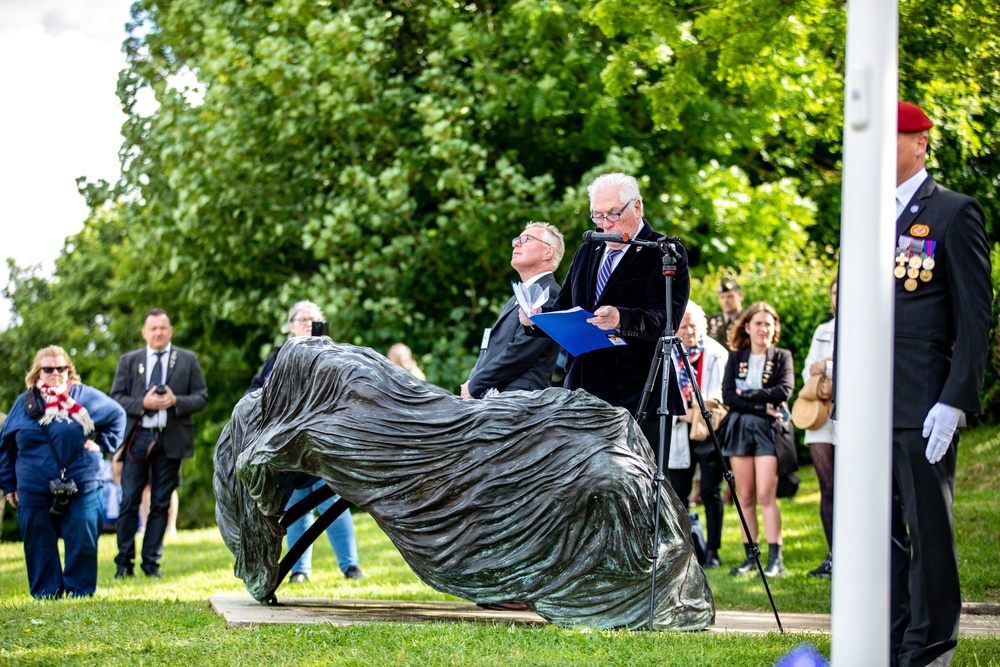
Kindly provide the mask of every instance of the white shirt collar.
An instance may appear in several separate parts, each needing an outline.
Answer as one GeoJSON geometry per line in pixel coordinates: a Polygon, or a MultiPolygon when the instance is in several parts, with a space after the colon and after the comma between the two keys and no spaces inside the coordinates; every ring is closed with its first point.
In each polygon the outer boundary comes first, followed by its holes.
{"type": "Polygon", "coordinates": [[[536,282],[542,277],[553,273],[550,271],[544,271],[537,274],[522,282],[526,287],[533,284],[536,282]]]}
{"type": "MultiPolygon", "coordinates": [[[[896,189],[896,199],[902,208],[906,207],[924,181],[928,176],[927,172],[925,168],[921,168],[918,172],[898,186],[896,189]]],[[[897,213],[897,219],[902,210],[901,208],[897,213]]]]}

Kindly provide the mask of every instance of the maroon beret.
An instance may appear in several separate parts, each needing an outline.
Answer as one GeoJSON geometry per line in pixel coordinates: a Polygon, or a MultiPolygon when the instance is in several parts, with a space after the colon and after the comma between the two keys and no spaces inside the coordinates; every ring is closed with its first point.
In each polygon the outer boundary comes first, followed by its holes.
{"type": "Polygon", "coordinates": [[[917,132],[928,130],[933,126],[933,122],[929,118],[919,107],[914,104],[900,101],[898,104],[898,132],[917,132]]]}

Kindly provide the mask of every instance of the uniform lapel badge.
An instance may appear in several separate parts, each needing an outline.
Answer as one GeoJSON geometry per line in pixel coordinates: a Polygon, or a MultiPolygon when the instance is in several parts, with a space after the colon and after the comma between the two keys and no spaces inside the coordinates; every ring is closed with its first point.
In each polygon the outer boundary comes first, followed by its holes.
{"type": "Polygon", "coordinates": [[[919,210],[919,205],[915,204],[911,206],[910,211],[912,213],[917,213],[920,209],[919,210]]]}
{"type": "Polygon", "coordinates": [[[170,353],[168,368],[173,369],[177,359],[177,353],[176,349],[171,349],[171,355],[170,353]]]}
{"type": "MultiPolygon", "coordinates": [[[[914,237],[921,238],[927,237],[930,232],[930,230],[928,226],[920,224],[913,224],[909,230],[909,234],[914,237]]],[[[915,205],[911,210],[911,212],[916,212],[917,207],[915,205]]]]}
{"type": "Polygon", "coordinates": [[[138,367],[138,373],[140,376],[144,375],[145,370],[144,365],[143,363],[140,363],[138,367]]]}

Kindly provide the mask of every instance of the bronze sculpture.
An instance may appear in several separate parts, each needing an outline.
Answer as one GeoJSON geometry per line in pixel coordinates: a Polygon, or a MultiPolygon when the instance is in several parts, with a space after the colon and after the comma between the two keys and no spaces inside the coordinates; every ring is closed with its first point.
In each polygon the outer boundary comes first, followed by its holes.
{"type": "MultiPolygon", "coordinates": [[[[266,387],[243,398],[219,439],[215,452],[217,520],[225,542],[236,556],[235,571],[258,601],[275,588],[284,530],[280,526],[282,495],[276,477],[284,472],[306,472],[323,478],[342,496],[369,513],[391,539],[416,574],[433,588],[476,602],[521,601],[555,625],[636,628],[648,625],[654,458],[637,425],[627,413],[581,391],[513,392],[482,401],[467,401],[413,377],[372,350],[312,337],[285,343],[266,387]]],[[[654,625],[659,629],[700,630],[714,623],[713,596],[690,543],[687,511],[668,488],[662,506],[654,625]]]]}

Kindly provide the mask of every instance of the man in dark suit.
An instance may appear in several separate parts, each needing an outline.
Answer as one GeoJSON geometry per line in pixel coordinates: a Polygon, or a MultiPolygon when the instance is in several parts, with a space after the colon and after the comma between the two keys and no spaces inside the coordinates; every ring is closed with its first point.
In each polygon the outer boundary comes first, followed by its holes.
{"type": "Polygon", "coordinates": [[[957,643],[961,602],[952,517],[959,425],[964,412],[980,412],[980,394],[988,347],[992,295],[989,252],[982,207],[973,199],[942,188],[924,169],[931,121],[917,106],[901,101],[898,108],[897,175],[896,205],[897,223],[894,365],[891,632],[891,664],[905,667],[949,663],[957,643]]]}
{"type": "MultiPolygon", "coordinates": [[[[615,330],[628,345],[603,348],[569,358],[564,386],[569,389],[581,388],[613,405],[622,407],[632,413],[636,412],[659,338],[663,333],[666,320],[666,292],[660,250],[608,241],[607,243],[583,243],[578,249],[555,304],[542,310],[561,310],[579,306],[596,314],[587,321],[605,330],[615,330]]],[[[664,238],[643,219],[643,203],[636,178],[620,173],[599,175],[588,187],[592,221],[605,233],[626,233],[637,240],[656,241],[664,238]]],[[[676,328],[682,319],[690,290],[686,250],[678,243],[672,243],[679,255],[672,287],[672,325],[676,328]]],[[[661,382],[656,380],[647,411],[646,435],[655,450],[661,382]]],[[[670,372],[668,407],[671,414],[686,414],[669,355],[663,362],[670,372]]],[[[521,321],[537,336],[540,331],[520,312],[521,321]]]]}
{"type": "Polygon", "coordinates": [[[741,287],[734,279],[726,277],[721,280],[718,290],[718,298],[721,310],[711,314],[708,318],[708,335],[727,350],[732,352],[728,338],[731,330],[736,321],[742,313],[743,293],[741,287]]]}
{"type": "MultiPolygon", "coordinates": [[[[528,336],[518,319],[516,299],[511,296],[492,327],[484,332],[481,354],[470,374],[468,381],[461,386],[461,395],[465,398],[482,398],[490,391],[538,390],[548,387],[560,346],[549,338],[528,336]]],[[[544,305],[552,306],[561,287],[552,275],[564,255],[564,239],[558,229],[547,222],[529,222],[522,233],[512,241],[511,265],[518,273],[524,286],[536,284],[541,288],[549,290],[549,297],[544,305]]]]}
{"type": "Polygon", "coordinates": [[[116,578],[132,577],[139,506],[146,483],[151,485],[150,507],[143,540],[141,569],[149,577],[160,577],[159,562],[163,552],[163,539],[171,494],[178,484],[181,460],[193,457],[194,429],[193,414],[205,408],[207,401],[206,384],[195,353],[171,345],[172,330],[169,318],[163,310],[156,308],[146,314],[142,334],[147,343],[146,347],[123,355],[116,370],[111,395],[127,412],[126,441],[118,455],[124,463],[122,474],[122,500],[116,532],[119,552],[115,559],[117,565],[116,578]]]}

